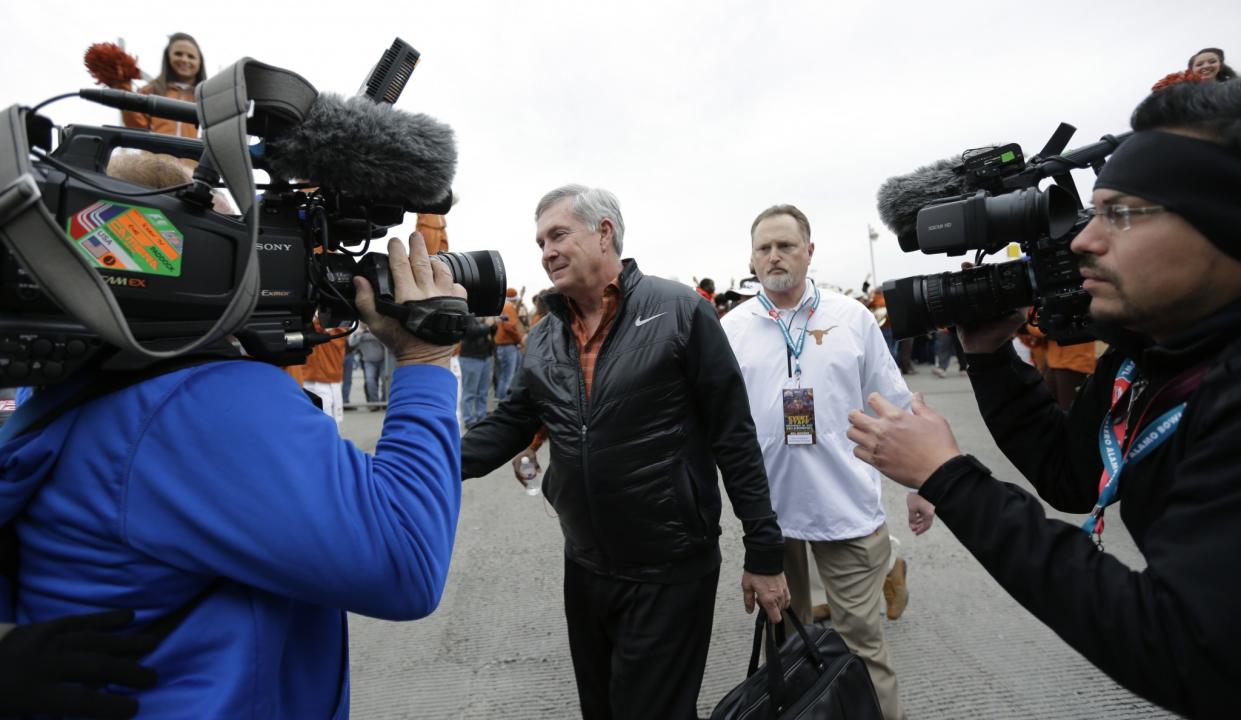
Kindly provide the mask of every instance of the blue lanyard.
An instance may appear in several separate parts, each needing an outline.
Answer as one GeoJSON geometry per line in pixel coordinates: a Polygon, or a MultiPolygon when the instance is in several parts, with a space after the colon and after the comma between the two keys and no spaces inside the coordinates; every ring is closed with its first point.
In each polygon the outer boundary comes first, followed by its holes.
{"type": "Polygon", "coordinates": [[[812,298],[807,298],[800,303],[791,315],[787,326],[781,318],[778,310],[770,300],[760,291],[756,296],[769,315],[777,324],[783,333],[788,351],[794,360],[794,374],[799,383],[801,378],[800,356],[804,349],[810,319],[819,306],[821,297],[819,289],[813,286],[814,292],[812,298]],[[807,303],[811,302],[799,339],[795,343],[792,336],[792,329],[797,315],[807,303]]]}
{"type": "Polygon", "coordinates": [[[1182,418],[1187,403],[1183,402],[1165,412],[1148,425],[1148,429],[1126,451],[1123,447],[1124,432],[1128,430],[1128,424],[1118,431],[1113,421],[1113,415],[1121,399],[1127,392],[1137,373],[1136,366],[1132,360],[1126,360],[1118,371],[1114,385],[1112,405],[1104,419],[1099,431],[1099,447],[1104,466],[1100,484],[1099,499],[1081,529],[1099,539],[1103,528],[1103,513],[1105,508],[1117,501],[1119,478],[1124,467],[1147,456],[1173,435],[1182,418]]]}

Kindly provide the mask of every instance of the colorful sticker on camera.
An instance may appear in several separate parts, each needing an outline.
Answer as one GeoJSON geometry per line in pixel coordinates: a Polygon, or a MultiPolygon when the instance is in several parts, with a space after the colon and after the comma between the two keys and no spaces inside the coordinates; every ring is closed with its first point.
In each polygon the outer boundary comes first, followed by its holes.
{"type": "Polygon", "coordinates": [[[66,231],[93,265],[103,269],[175,277],[181,276],[184,236],[160,210],[101,200],[85,208],[68,219],[66,231]]]}

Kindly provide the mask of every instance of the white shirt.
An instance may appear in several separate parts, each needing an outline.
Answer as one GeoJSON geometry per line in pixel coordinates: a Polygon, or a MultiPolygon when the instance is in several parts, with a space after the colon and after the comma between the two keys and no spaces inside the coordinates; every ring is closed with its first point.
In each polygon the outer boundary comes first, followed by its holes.
{"type": "MultiPolygon", "coordinates": [[[[809,321],[805,345],[801,355],[801,387],[813,389],[816,443],[812,445],[785,445],[782,389],[798,387],[791,377],[784,333],[755,297],[736,307],[721,320],[741,369],[769,479],[771,499],[785,537],[817,541],[853,539],[871,534],[884,522],[880,472],[853,456],[854,443],[847,438],[849,411],[859,408],[873,414],[864,399],[874,391],[907,410],[912,397],[871,312],[859,302],[835,292],[821,290],[821,303],[809,321]]],[[[787,327],[792,317],[791,337],[796,344],[813,301],[814,287],[809,281],[797,310],[779,311],[787,327]]]]}

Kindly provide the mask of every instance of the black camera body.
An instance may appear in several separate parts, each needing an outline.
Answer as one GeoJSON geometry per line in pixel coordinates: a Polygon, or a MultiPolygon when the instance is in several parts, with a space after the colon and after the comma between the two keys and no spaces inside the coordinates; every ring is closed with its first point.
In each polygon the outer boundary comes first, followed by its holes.
{"type": "MultiPolygon", "coordinates": [[[[135,337],[144,340],[185,337],[208,330],[234,290],[245,257],[241,252],[248,235],[241,221],[188,203],[172,195],[152,195],[134,199],[121,194],[150,190],[107,176],[103,171],[113,149],[127,145],[182,155],[197,149],[201,155],[201,143],[126,129],[76,126],[68,127],[53,156],[92,180],[96,188],[49,164],[36,163],[32,166],[44,205],[60,227],[98,262],[99,273],[126,316],[135,337]],[[117,245],[128,241],[130,246],[123,249],[117,245]]],[[[0,385],[35,385],[59,381],[94,359],[104,346],[98,336],[66,315],[44,292],[7,247],[0,254],[0,385]]]]}
{"type": "MultiPolygon", "coordinates": [[[[214,211],[212,188],[219,180],[203,141],[116,127],[68,126],[52,150],[52,124],[37,114],[8,111],[5,118],[21,118],[30,150],[41,150],[27,168],[26,181],[38,186],[36,198],[63,236],[47,234],[51,241],[67,242],[102,280],[131,334],[145,351],[173,350],[210,334],[243,287],[249,263],[257,262],[258,280],[251,311],[228,330],[250,356],[280,365],[303,363],[313,346],[331,339],[314,326],[317,313],[321,327],[337,327],[357,320],[352,278],[369,268],[379,301],[394,305],[373,277],[375,266],[387,271],[387,255],[368,253],[383,261],[364,261],[370,241],[382,237],[409,212],[447,212],[449,201],[425,207],[324,187],[306,189],[272,171],[263,158],[261,144],[250,146],[247,168],[268,171],[272,179],[247,218],[214,211]],[[105,174],[113,153],[122,148],[199,161],[194,182],[172,189],[150,189],[105,174]]],[[[19,258],[11,234],[0,245],[0,387],[55,383],[86,367],[125,368],[143,364],[52,299],[19,258]]],[[[502,308],[506,283],[503,261],[494,250],[440,255],[469,294],[469,312],[494,316],[502,308]]],[[[221,333],[204,350],[227,343],[221,333]]]]}
{"type": "Polygon", "coordinates": [[[1065,345],[1094,339],[1089,309],[1090,297],[1083,288],[1077,260],[1069,245],[1089,220],[1068,172],[1075,168],[1093,167],[1097,170],[1123,139],[1109,136],[1094,145],[1060,156],[1074,129],[1063,123],[1041,153],[1027,162],[1017,144],[967,151],[953,168],[952,187],[969,188],[972,192],[930,201],[916,211],[915,234],[901,237],[902,250],[956,256],[975,250],[975,267],[960,271],[886,281],[883,288],[894,337],[905,338],[958,324],[1002,317],[1019,308],[1033,306],[1037,325],[1050,339],[1065,345]],[[978,264],[984,255],[998,251],[1016,242],[1026,257],[999,264],[978,264]],[[1050,176],[1055,182],[1040,191],[1039,182],[1050,176]]]}

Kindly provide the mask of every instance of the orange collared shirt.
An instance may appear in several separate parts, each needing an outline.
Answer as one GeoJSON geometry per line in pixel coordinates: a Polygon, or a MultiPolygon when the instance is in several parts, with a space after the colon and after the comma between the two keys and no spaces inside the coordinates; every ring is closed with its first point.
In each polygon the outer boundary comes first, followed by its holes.
{"type": "Polygon", "coordinates": [[[618,276],[606,286],[603,292],[603,316],[594,333],[588,337],[585,320],[572,300],[567,301],[572,317],[571,329],[577,342],[580,362],[584,377],[586,398],[590,398],[597,359],[600,349],[610,330],[617,314],[621,292],[618,276]]]}
{"type": "MultiPolygon", "coordinates": [[[[594,374],[599,352],[612,326],[619,308],[621,293],[618,275],[603,291],[603,315],[599,325],[593,334],[588,337],[585,320],[572,300],[566,301],[572,317],[571,330],[577,343],[584,381],[586,398],[590,398],[594,374]]],[[[530,448],[538,450],[547,437],[547,428],[542,426],[531,443],[530,448]]]]}

